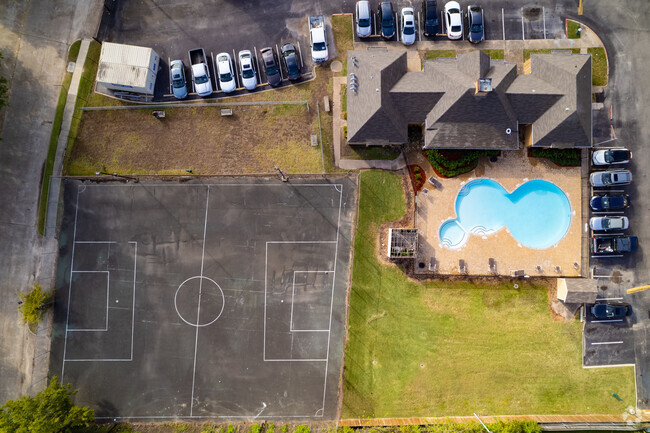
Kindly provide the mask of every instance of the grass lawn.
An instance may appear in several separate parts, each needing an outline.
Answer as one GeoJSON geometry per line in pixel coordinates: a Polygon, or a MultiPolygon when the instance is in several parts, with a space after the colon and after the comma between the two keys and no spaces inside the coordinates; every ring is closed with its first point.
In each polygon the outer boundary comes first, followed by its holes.
{"type": "Polygon", "coordinates": [[[504,59],[504,50],[502,49],[482,49],[481,51],[488,55],[491,59],[504,59]]]}
{"type": "Polygon", "coordinates": [[[633,368],[585,369],[581,368],[581,323],[553,321],[547,305],[547,289],[541,285],[519,282],[520,288],[516,291],[508,281],[500,284],[443,281],[420,283],[409,280],[399,268],[379,261],[377,245],[379,226],[385,222],[399,219],[406,212],[400,177],[388,172],[370,171],[361,174],[358,226],[355,238],[349,313],[348,343],[346,349],[342,417],[389,417],[497,414],[622,413],[628,403],[618,401],[610,395],[615,392],[628,402],[635,400],[633,368]]]}
{"type": "Polygon", "coordinates": [[[578,48],[574,48],[572,49],[552,49],[554,50],[548,49],[524,49],[523,52],[524,62],[530,59],[531,52],[532,53],[550,53],[553,51],[571,51],[574,53],[580,53],[580,49],[578,48]]]}
{"type": "Polygon", "coordinates": [[[580,27],[580,24],[576,22],[571,20],[567,20],[567,38],[572,39],[579,39],[581,35],[577,32],[580,27]]]}
{"type": "Polygon", "coordinates": [[[347,51],[353,49],[353,22],[351,13],[344,15],[335,15],[331,17],[332,28],[337,54],[337,59],[343,63],[343,69],[339,75],[343,76],[347,76],[347,51]]]}
{"type": "Polygon", "coordinates": [[[595,86],[603,86],[607,85],[608,81],[607,70],[608,72],[607,59],[606,54],[604,48],[588,48],[588,53],[592,55],[592,70],[593,74],[592,79],[592,84],[595,86]]]}

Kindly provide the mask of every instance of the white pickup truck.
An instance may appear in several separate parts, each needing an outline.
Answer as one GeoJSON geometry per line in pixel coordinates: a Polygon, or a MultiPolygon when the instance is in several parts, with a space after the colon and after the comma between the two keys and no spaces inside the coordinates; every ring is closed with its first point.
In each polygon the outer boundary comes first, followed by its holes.
{"type": "Polygon", "coordinates": [[[202,47],[188,51],[188,54],[192,71],[193,85],[195,92],[200,96],[207,96],[212,95],[213,91],[209,68],[206,59],[205,53],[202,47]]]}
{"type": "Polygon", "coordinates": [[[309,16],[309,27],[311,51],[313,61],[319,63],[324,62],[328,60],[328,51],[325,27],[325,20],[323,16],[309,16]]]}

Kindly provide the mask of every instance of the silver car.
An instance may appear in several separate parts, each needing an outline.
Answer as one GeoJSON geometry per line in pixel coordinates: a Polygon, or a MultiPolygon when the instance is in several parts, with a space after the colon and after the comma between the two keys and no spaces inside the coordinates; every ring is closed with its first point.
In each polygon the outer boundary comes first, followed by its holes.
{"type": "Polygon", "coordinates": [[[590,182],[592,186],[597,187],[605,187],[630,184],[632,181],[632,173],[628,170],[611,170],[609,171],[595,172],[590,174],[590,182]]]}
{"type": "Polygon", "coordinates": [[[257,80],[255,68],[255,65],[251,51],[247,50],[243,50],[238,53],[238,57],[240,66],[240,73],[243,86],[248,90],[255,90],[257,84],[257,80]]]}
{"type": "Polygon", "coordinates": [[[182,60],[173,60],[170,65],[170,79],[171,79],[173,95],[178,99],[183,99],[188,95],[187,89],[187,85],[185,77],[185,69],[182,60]]]}
{"type": "Polygon", "coordinates": [[[236,90],[236,86],[235,77],[233,73],[233,68],[231,58],[228,53],[223,52],[217,55],[217,73],[219,84],[221,89],[224,93],[228,93],[232,92],[236,90]]]}

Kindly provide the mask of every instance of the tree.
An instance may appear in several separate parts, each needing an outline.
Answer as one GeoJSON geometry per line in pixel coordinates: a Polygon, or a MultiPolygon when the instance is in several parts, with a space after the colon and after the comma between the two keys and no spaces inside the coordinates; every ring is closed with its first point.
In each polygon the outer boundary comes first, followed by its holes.
{"type": "MultiPolygon", "coordinates": [[[[7,80],[5,77],[0,76],[0,109],[7,105],[7,92],[8,94],[7,80]]],[[[0,51],[0,64],[3,59],[2,53],[0,51]]]]}
{"type": "Polygon", "coordinates": [[[35,283],[30,292],[19,292],[18,295],[21,301],[19,305],[19,309],[22,314],[23,323],[25,323],[35,327],[41,319],[47,305],[51,304],[53,298],[52,293],[43,291],[39,283],[35,283]]]}
{"type": "Polygon", "coordinates": [[[79,431],[85,428],[94,421],[94,411],[88,407],[79,407],[72,402],[71,397],[78,391],[70,389],[70,383],[64,386],[60,384],[56,376],[50,382],[47,388],[33,397],[25,396],[18,400],[6,402],[0,409],[0,431],[4,433],[69,433],[79,431]]]}

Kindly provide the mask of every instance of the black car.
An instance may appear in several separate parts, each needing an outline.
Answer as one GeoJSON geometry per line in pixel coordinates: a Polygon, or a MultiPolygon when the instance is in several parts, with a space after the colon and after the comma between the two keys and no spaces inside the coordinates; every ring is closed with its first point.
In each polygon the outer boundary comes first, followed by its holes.
{"type": "Polygon", "coordinates": [[[630,206],[630,200],[629,195],[605,195],[601,196],[597,195],[592,197],[590,201],[590,207],[595,211],[621,210],[630,206]]]}
{"type": "Polygon", "coordinates": [[[625,304],[596,304],[591,307],[591,312],[594,317],[598,319],[615,319],[622,318],[628,315],[630,311],[629,305],[625,304]]]}
{"type": "Polygon", "coordinates": [[[281,47],[281,53],[285,67],[286,67],[288,79],[292,81],[296,80],[301,78],[301,72],[295,48],[292,44],[288,43],[281,47]]]}
{"type": "Polygon", "coordinates": [[[423,0],[423,16],[425,20],[424,33],[427,36],[434,36],[439,33],[439,25],[437,8],[437,4],[436,0],[423,0]]]}
{"type": "Polygon", "coordinates": [[[281,84],[282,78],[280,73],[278,61],[277,56],[274,50],[270,47],[267,47],[260,50],[262,61],[267,79],[268,83],[272,86],[275,87],[281,84]]]}
{"type": "Polygon", "coordinates": [[[395,34],[395,28],[394,15],[393,11],[392,2],[379,2],[379,17],[381,24],[381,36],[386,39],[392,38],[395,34]]]}
{"type": "Polygon", "coordinates": [[[476,5],[469,5],[468,8],[468,19],[469,29],[468,40],[472,43],[478,43],[484,40],[484,31],[483,14],[483,10],[480,6],[476,5]]]}

